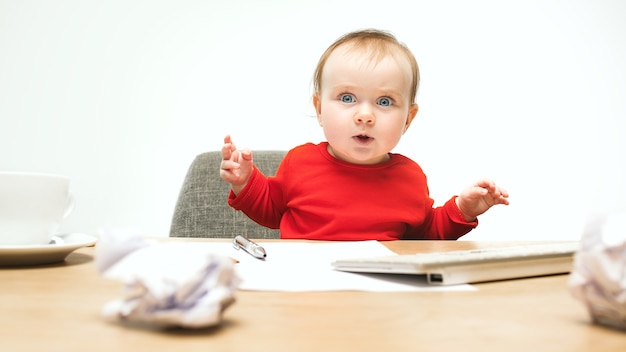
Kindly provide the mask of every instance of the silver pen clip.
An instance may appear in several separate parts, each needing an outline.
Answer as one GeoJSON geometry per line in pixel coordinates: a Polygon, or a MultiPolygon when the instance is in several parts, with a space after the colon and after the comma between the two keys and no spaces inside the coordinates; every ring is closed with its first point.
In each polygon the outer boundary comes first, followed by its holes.
{"type": "Polygon", "coordinates": [[[266,257],[266,253],[263,247],[241,235],[237,235],[233,240],[233,246],[237,249],[243,249],[247,252],[254,257],[259,259],[263,259],[266,257]]]}

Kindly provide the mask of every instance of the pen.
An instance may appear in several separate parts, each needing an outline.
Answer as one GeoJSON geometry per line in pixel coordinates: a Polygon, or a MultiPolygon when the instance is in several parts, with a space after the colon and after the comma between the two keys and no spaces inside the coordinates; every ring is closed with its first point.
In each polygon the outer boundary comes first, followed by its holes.
{"type": "Polygon", "coordinates": [[[266,253],[263,247],[241,235],[237,235],[233,240],[233,246],[237,249],[243,249],[247,252],[254,257],[259,259],[263,259],[266,257],[266,253]]]}

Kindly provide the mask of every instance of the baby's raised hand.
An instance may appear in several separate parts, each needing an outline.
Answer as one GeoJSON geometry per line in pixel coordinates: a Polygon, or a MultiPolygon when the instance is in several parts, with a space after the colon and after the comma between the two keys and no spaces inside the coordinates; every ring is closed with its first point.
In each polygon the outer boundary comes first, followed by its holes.
{"type": "Polygon", "coordinates": [[[222,179],[231,184],[233,192],[237,195],[245,186],[252,173],[253,165],[251,150],[238,150],[228,134],[224,139],[224,144],[221,151],[222,153],[222,161],[220,167],[220,175],[222,179]]]}
{"type": "Polygon", "coordinates": [[[499,204],[509,205],[508,199],[509,195],[506,190],[496,185],[492,180],[486,179],[481,179],[471,186],[464,189],[456,199],[457,205],[464,216],[466,221],[475,221],[476,217],[482,214],[494,205],[499,204]]]}

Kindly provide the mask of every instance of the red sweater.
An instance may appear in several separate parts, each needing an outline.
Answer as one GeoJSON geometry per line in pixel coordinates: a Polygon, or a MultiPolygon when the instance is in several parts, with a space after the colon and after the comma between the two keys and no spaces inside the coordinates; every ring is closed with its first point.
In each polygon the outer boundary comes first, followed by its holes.
{"type": "Polygon", "coordinates": [[[336,159],[327,150],[327,142],[316,145],[309,143],[290,150],[281,163],[275,176],[266,177],[255,168],[246,186],[237,196],[231,191],[228,201],[233,208],[243,211],[248,217],[262,225],[272,228],[279,228],[282,239],[341,240],[456,239],[467,233],[477,226],[477,222],[466,223],[453,198],[440,207],[433,207],[434,201],[430,198],[425,175],[417,163],[399,154],[390,154],[391,159],[384,163],[373,165],[356,165],[336,159]]]}

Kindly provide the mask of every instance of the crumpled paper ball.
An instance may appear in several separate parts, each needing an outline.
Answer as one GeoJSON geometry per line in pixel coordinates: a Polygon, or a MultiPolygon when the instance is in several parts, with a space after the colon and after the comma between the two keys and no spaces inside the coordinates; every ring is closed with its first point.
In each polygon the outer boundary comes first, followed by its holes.
{"type": "Polygon", "coordinates": [[[581,239],[581,248],[576,254],[574,260],[574,266],[569,278],[570,291],[574,297],[585,304],[594,323],[626,331],[626,212],[609,212],[592,216],[588,221],[581,239]]]}
{"type": "Polygon", "coordinates": [[[162,243],[148,241],[134,234],[119,231],[103,233],[96,247],[96,266],[103,277],[124,282],[123,298],[110,301],[102,308],[102,314],[107,320],[137,323],[160,327],[204,328],[217,325],[222,322],[222,314],[235,300],[234,293],[241,281],[235,273],[233,259],[222,255],[208,252],[201,246],[188,242],[162,243]]]}

